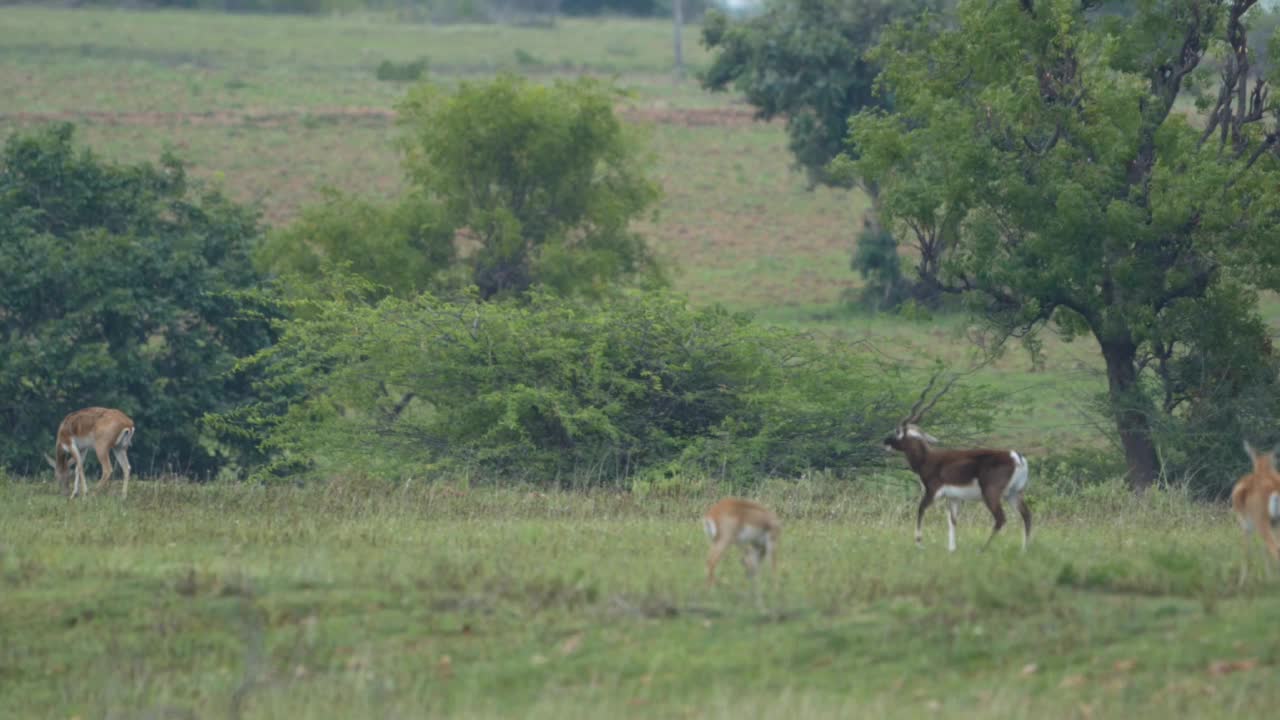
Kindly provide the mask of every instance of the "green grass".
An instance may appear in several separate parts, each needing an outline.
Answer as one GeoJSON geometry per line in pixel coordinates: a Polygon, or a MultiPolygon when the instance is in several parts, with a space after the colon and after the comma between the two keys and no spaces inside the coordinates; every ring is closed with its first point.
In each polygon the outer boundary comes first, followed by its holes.
{"type": "Polygon", "coordinates": [[[736,558],[722,565],[722,585],[709,592],[702,583],[705,542],[696,518],[713,494],[684,498],[475,489],[418,483],[400,487],[346,480],[306,489],[137,482],[127,503],[115,495],[68,503],[45,484],[0,484],[0,717],[424,717],[778,717],[922,717],[937,712],[960,717],[1259,717],[1280,702],[1275,635],[1280,609],[1259,569],[1238,589],[1239,535],[1223,507],[1192,504],[1176,491],[1154,492],[1139,503],[1118,486],[1101,485],[1072,496],[1032,483],[1037,529],[1030,551],[1020,554],[1015,527],[979,554],[990,521],[973,505],[962,514],[959,552],[945,553],[945,521],[937,509],[929,515],[923,552],[910,542],[916,488],[897,472],[842,486],[821,479],[765,485],[757,495],[776,507],[784,522],[779,583],[763,583],[766,611],[758,610],[736,558]]]}

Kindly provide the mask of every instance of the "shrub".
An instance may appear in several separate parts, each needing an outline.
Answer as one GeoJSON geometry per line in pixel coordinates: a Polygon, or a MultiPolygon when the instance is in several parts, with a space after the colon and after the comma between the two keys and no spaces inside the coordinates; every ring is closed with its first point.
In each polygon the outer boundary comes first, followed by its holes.
{"type": "Polygon", "coordinates": [[[417,194],[412,193],[391,204],[382,204],[328,190],[320,202],[304,209],[299,218],[287,227],[269,234],[254,256],[261,269],[278,274],[294,273],[317,278],[327,265],[338,264],[398,294],[409,295],[429,287],[454,259],[453,234],[440,223],[438,211],[417,194]]]}
{"type": "Polygon", "coordinates": [[[381,81],[400,82],[412,82],[420,80],[427,72],[429,65],[429,60],[424,57],[415,60],[402,63],[396,63],[390,60],[383,60],[378,66],[375,71],[376,78],[381,81]]]}
{"type": "MultiPolygon", "coordinates": [[[[720,309],[690,310],[681,299],[659,292],[633,292],[595,304],[534,292],[526,303],[444,299],[427,294],[408,300],[390,296],[370,305],[367,285],[332,277],[327,300],[310,299],[285,326],[282,343],[252,360],[267,387],[302,386],[306,399],[277,409],[245,408],[228,421],[260,429],[280,468],[305,463],[324,475],[351,469],[394,477],[431,471],[467,472],[491,481],[610,485],[644,473],[696,474],[739,484],[768,475],[793,476],[810,467],[836,469],[846,474],[883,461],[879,442],[916,397],[900,372],[848,347],[769,327],[720,309]]],[[[958,390],[936,410],[929,423],[936,429],[983,424],[990,410],[958,390]]]]}

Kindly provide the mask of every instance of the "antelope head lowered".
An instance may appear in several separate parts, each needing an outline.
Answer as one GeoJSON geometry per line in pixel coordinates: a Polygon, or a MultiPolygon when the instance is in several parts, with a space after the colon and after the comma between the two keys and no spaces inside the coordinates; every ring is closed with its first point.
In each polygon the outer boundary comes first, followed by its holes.
{"type": "Polygon", "coordinates": [[[935,373],[908,415],[884,441],[884,450],[902,452],[914,472],[918,475],[923,492],[918,508],[915,536],[918,547],[922,541],[922,522],[925,511],[935,500],[944,499],[948,501],[948,550],[954,552],[957,514],[961,502],[982,500],[994,518],[994,527],[983,549],[988,546],[1007,521],[1002,503],[1007,500],[1016,507],[1023,521],[1023,550],[1028,545],[1031,531],[1031,513],[1023,497],[1028,481],[1028,467],[1026,459],[1016,451],[1004,449],[936,449],[937,439],[921,430],[917,424],[945,393],[949,391],[960,375],[954,377],[925,404],[939,377],[935,373]]]}
{"type": "Polygon", "coordinates": [[[68,480],[73,482],[70,494],[72,498],[89,492],[83,467],[90,448],[94,451],[101,467],[101,476],[97,489],[105,489],[113,471],[109,455],[113,452],[123,472],[122,497],[127,498],[131,469],[127,455],[135,430],[134,422],[117,408],[89,407],[68,414],[61,423],[56,434],[55,457],[45,456],[46,461],[54,468],[56,480],[65,492],[68,480]]]}

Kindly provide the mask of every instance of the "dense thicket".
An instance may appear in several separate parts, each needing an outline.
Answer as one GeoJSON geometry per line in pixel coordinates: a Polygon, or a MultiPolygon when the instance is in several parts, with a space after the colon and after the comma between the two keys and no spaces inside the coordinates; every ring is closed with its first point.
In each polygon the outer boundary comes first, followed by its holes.
{"type": "Polygon", "coordinates": [[[41,452],[52,452],[55,431],[66,412],[92,405],[117,406],[137,422],[132,465],[144,474],[170,468],[198,476],[214,471],[235,447],[211,443],[198,422],[204,414],[237,405],[251,389],[228,374],[237,357],[253,353],[272,341],[268,323],[248,316],[258,311],[237,293],[262,281],[248,259],[250,244],[258,233],[255,214],[214,192],[201,192],[189,185],[182,162],[165,155],[158,164],[117,165],[75,145],[71,125],[62,125],[9,137],[0,156],[0,424],[0,466],[29,471],[42,467],[41,452]]]}
{"type": "MultiPolygon", "coordinates": [[[[847,475],[883,459],[879,441],[904,413],[915,392],[895,369],[870,360],[866,351],[764,326],[717,308],[694,310],[669,294],[636,292],[594,303],[537,292],[525,302],[483,302],[472,296],[448,299],[426,294],[407,299],[388,296],[371,303],[372,289],[356,279],[330,276],[325,293],[305,292],[279,344],[248,364],[265,398],[281,387],[304,389],[289,406],[249,407],[220,419],[226,426],[255,432],[282,471],[359,472],[398,478],[448,473],[488,483],[509,480],[567,484],[614,484],[693,473],[745,484],[767,475],[793,476],[809,468],[829,468],[847,475]]],[[[992,407],[958,391],[931,418],[931,428],[972,431],[989,421],[992,407]]]]}

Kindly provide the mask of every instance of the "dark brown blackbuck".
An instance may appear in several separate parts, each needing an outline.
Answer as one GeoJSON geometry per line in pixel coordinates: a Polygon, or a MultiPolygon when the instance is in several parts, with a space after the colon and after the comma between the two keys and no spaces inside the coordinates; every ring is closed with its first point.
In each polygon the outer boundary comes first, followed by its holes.
{"type": "Polygon", "coordinates": [[[961,502],[983,501],[994,519],[994,527],[983,549],[987,548],[1006,522],[1003,504],[1007,501],[1016,507],[1023,521],[1023,551],[1028,546],[1033,518],[1023,496],[1028,483],[1028,466],[1026,458],[1016,451],[1004,449],[939,449],[932,447],[939,441],[919,428],[917,424],[923,417],[951,387],[959,376],[952,379],[925,405],[925,401],[939,377],[935,373],[908,415],[883,442],[886,452],[903,452],[913,472],[918,475],[923,492],[918,508],[915,535],[916,545],[922,546],[922,523],[925,512],[934,501],[945,499],[948,503],[948,550],[955,552],[957,515],[961,502]]]}

